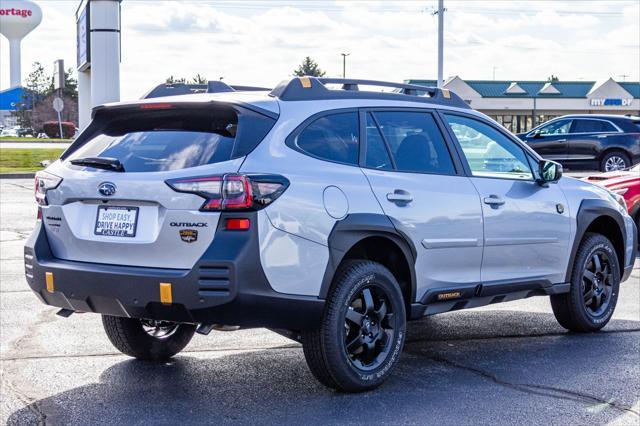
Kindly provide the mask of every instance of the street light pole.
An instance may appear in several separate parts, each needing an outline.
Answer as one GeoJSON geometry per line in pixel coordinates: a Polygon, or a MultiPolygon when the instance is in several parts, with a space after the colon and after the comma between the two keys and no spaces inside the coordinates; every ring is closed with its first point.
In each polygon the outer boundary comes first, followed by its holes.
{"type": "Polygon", "coordinates": [[[438,57],[438,80],[437,85],[440,89],[443,85],[443,39],[444,11],[444,0],[438,0],[438,57]]]}
{"type": "Polygon", "coordinates": [[[341,54],[343,58],[343,78],[346,78],[346,57],[350,55],[350,53],[341,53],[341,54]]]}

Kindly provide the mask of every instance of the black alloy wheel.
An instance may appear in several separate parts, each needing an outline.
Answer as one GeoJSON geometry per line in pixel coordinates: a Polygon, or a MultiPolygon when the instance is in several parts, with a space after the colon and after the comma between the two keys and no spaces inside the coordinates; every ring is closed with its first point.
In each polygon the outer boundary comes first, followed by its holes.
{"type": "Polygon", "coordinates": [[[392,346],[393,331],[396,326],[396,321],[393,309],[384,290],[378,286],[372,285],[364,288],[353,297],[346,312],[344,324],[345,328],[344,342],[347,355],[354,367],[363,371],[368,371],[378,368],[386,359],[392,346]]]}
{"type": "Polygon", "coordinates": [[[595,252],[584,269],[582,280],[584,302],[588,313],[593,317],[597,317],[603,314],[609,306],[613,290],[613,275],[611,261],[606,251],[600,249],[595,252]]]}

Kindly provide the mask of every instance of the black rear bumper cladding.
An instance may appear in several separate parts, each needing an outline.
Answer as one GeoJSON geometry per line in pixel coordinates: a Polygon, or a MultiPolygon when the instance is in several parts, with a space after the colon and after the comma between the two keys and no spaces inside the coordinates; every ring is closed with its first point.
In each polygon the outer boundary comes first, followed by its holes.
{"type": "MultiPolygon", "coordinates": [[[[133,267],[58,260],[52,254],[44,228],[40,222],[25,245],[25,270],[29,286],[45,304],[75,311],[97,313],[118,316],[193,323],[239,325],[245,327],[265,327],[298,330],[309,329],[319,325],[325,300],[313,297],[277,293],[271,287],[260,264],[256,213],[233,214],[233,218],[244,217],[251,219],[251,229],[247,231],[228,231],[219,226],[214,241],[201,258],[191,270],[133,267]],[[162,304],[160,298],[160,283],[171,283],[172,304],[162,304]],[[46,284],[46,272],[53,274],[54,292],[48,292],[46,284]]],[[[224,225],[227,214],[222,214],[219,223],[224,225]]]]}

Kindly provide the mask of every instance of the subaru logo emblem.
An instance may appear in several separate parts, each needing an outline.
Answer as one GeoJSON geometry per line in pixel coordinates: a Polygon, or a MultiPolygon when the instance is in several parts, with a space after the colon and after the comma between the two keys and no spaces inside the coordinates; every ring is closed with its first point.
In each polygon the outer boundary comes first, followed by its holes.
{"type": "Polygon", "coordinates": [[[98,190],[102,195],[107,196],[111,196],[115,194],[116,192],[116,186],[114,183],[108,182],[103,182],[98,186],[98,190]]]}

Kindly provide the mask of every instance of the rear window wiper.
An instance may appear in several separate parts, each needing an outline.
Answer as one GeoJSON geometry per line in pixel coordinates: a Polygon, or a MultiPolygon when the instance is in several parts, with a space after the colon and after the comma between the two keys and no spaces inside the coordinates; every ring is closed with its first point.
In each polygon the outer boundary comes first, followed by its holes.
{"type": "Polygon", "coordinates": [[[124,172],[125,170],[123,165],[118,159],[106,157],[88,157],[86,158],[74,159],[69,162],[72,164],[78,166],[84,166],[114,171],[117,172],[124,172]]]}

